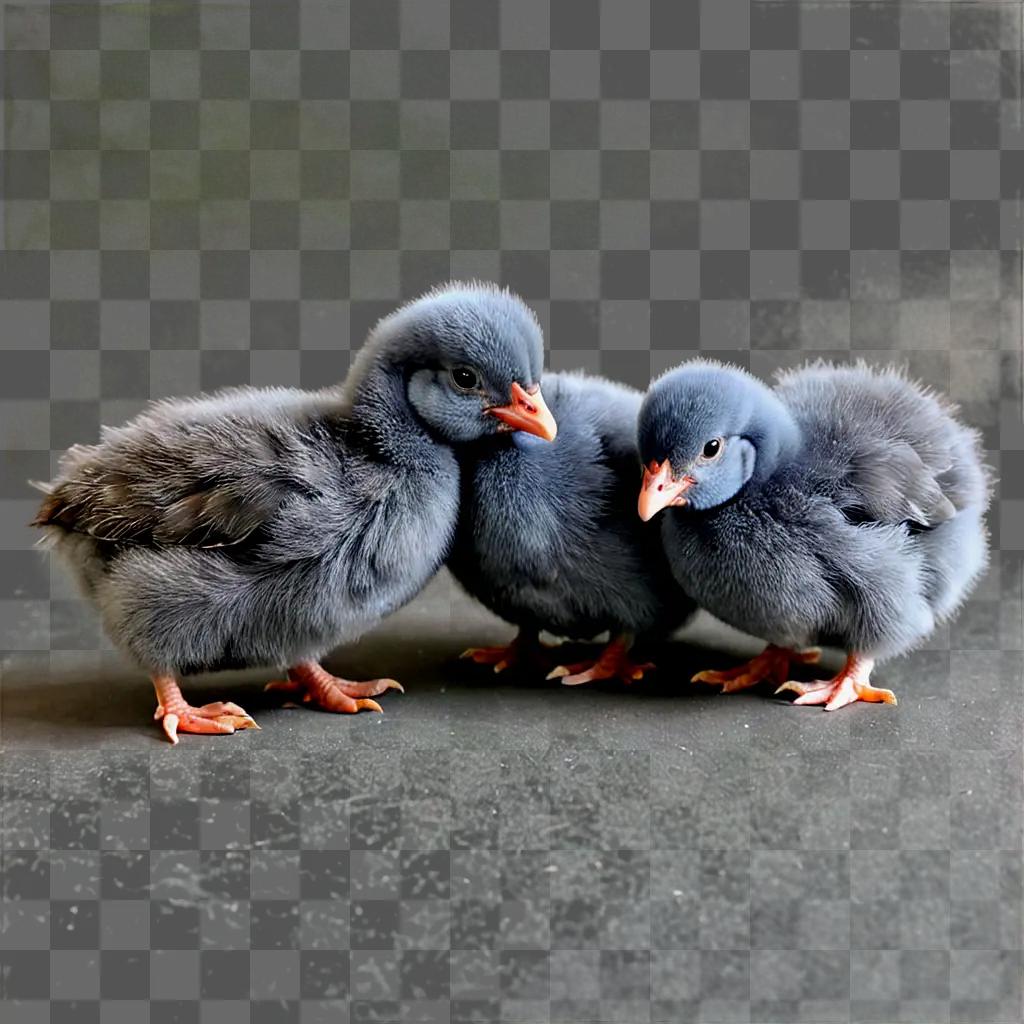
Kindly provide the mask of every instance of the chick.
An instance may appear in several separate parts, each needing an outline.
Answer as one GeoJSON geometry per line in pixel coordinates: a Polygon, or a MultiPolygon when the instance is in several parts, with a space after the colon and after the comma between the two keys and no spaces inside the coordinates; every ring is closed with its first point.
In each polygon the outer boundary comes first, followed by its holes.
{"type": "Polygon", "coordinates": [[[256,723],[235,703],[190,707],[179,690],[179,678],[192,673],[264,665],[287,667],[287,680],[271,685],[335,713],[381,708],[372,698],[399,685],[389,678],[356,683],[329,675],[318,660],[336,644],[354,639],[412,598],[443,563],[455,530],[459,493],[456,446],[518,429],[553,438],[556,426],[537,388],[543,360],[541,331],[532,313],[517,297],[491,286],[454,284],[427,294],[385,318],[373,329],[344,384],[317,392],[241,387],[194,399],[161,401],[122,427],[104,430],[97,446],[74,446],[64,457],[35,520],[72,568],[112,639],[152,676],[164,732],[175,743],[178,732],[229,733],[256,723]]]}
{"type": "Polygon", "coordinates": [[[987,535],[983,520],[991,489],[978,434],[957,421],[955,408],[896,371],[817,364],[781,375],[773,390],[741,370],[699,361],[668,372],[650,388],[639,418],[640,449],[647,466],[639,498],[639,514],[645,521],[668,506],[663,527],[664,548],[678,579],[700,605],[729,624],[770,641],[770,646],[753,661],[730,672],[701,672],[693,679],[740,689],[767,678],[798,694],[795,704],[822,704],[831,711],[858,700],[895,703],[893,692],[869,684],[873,662],[909,651],[953,613],[987,565],[987,535]],[[817,651],[794,652],[811,643],[836,646],[848,653],[844,667],[834,678],[807,684],[787,681],[790,660],[814,661],[817,651]]]}
{"type": "Polygon", "coordinates": [[[557,667],[548,675],[570,685],[608,678],[639,679],[650,665],[631,662],[629,652],[635,636],[658,637],[680,625],[695,609],[661,558],[658,531],[638,521],[633,510],[641,469],[636,443],[636,420],[642,396],[634,390],[595,377],[551,372],[543,376],[543,389],[560,429],[552,445],[524,435],[485,438],[461,451],[463,497],[458,530],[449,566],[465,589],[498,615],[520,627],[518,637],[507,647],[469,649],[464,655],[501,671],[518,660],[543,661],[538,639],[540,630],[584,640],[610,629],[612,639],[597,660],[557,667]]]}

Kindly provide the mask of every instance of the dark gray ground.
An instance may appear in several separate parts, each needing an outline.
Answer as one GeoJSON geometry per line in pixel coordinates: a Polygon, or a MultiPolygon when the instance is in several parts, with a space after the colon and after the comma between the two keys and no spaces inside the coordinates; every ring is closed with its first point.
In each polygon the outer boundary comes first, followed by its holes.
{"type": "MultiPolygon", "coordinates": [[[[685,683],[691,672],[729,657],[677,641],[659,652],[660,673],[643,684],[576,688],[500,677],[451,660],[468,643],[498,642],[510,633],[440,578],[421,599],[331,665],[355,675],[389,673],[405,681],[407,693],[386,697],[386,714],[345,717],[279,708],[259,690],[268,673],[203,678],[186,690],[196,700],[235,698],[257,717],[263,731],[211,738],[186,736],[172,749],[149,718],[154,702],[143,677],[121,665],[46,669],[47,656],[16,662],[3,673],[5,880],[6,1022],[42,1022],[35,1000],[50,992],[67,1020],[394,1021],[1019,1021],[1021,1004],[1021,740],[1020,573],[1009,564],[995,571],[952,630],[912,657],[887,665],[877,678],[898,691],[899,707],[858,705],[834,714],[791,707],[762,693],[721,696],[685,683]],[[193,1016],[201,996],[217,1018],[193,1016]]],[[[699,622],[692,637],[750,654],[757,646],[699,622]]]]}

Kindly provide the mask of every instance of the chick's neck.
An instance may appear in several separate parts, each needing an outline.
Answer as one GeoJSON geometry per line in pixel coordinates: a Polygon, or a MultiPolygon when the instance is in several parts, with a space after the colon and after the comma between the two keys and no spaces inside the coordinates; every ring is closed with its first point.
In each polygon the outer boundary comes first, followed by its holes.
{"type": "Polygon", "coordinates": [[[358,380],[351,382],[349,417],[359,441],[367,448],[374,458],[408,468],[424,468],[434,465],[440,457],[440,449],[410,406],[406,390],[406,375],[404,366],[384,358],[379,358],[359,369],[364,371],[358,380]]]}
{"type": "Polygon", "coordinates": [[[755,405],[742,433],[755,447],[757,455],[751,479],[755,484],[764,482],[781,466],[795,457],[803,445],[800,427],[784,404],[772,392],[767,392],[755,405]]]}

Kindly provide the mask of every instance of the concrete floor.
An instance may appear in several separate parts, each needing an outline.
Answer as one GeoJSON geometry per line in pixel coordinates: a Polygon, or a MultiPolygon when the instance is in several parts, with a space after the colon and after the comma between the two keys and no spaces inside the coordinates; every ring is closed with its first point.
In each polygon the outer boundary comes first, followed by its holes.
{"type": "MultiPolygon", "coordinates": [[[[51,926],[36,935],[26,910],[3,943],[9,949],[59,949],[55,918],[71,899],[98,907],[97,980],[75,982],[104,1003],[126,998],[103,971],[105,915],[127,913],[127,894],[108,889],[110,858],[140,860],[138,940],[147,952],[133,1020],[155,1020],[163,984],[150,969],[183,943],[197,956],[194,1003],[255,1006],[251,1020],[683,1021],[1020,1020],[1022,736],[1019,653],[980,648],[991,601],[964,613],[971,631],[937,636],[927,649],[883,667],[876,681],[897,691],[900,706],[858,705],[833,714],[790,706],[762,691],[725,696],[687,682],[692,672],[756,652],[760,645],[705,620],[657,653],[659,671],[643,684],[578,687],[500,676],[455,659],[464,646],[504,641],[512,630],[469,602],[444,575],[418,601],[328,664],[355,677],[386,674],[403,680],[407,693],[384,696],[385,715],[336,716],[282,707],[260,688],[271,672],[202,677],[185,690],[191,700],[234,699],[252,713],[263,729],[225,737],[186,737],[173,749],[152,723],[153,697],[143,676],[105,654],[77,673],[41,654],[7,662],[2,683],[7,910],[33,906],[51,926]],[[307,860],[327,853],[344,857],[345,879],[328,917],[306,889],[307,860]],[[333,989],[324,990],[286,965],[319,943],[347,951],[333,989]],[[223,991],[203,973],[205,950],[250,949],[251,966],[223,991]],[[166,906],[198,915],[185,939],[168,940],[153,915],[166,906]],[[242,856],[247,872],[228,902],[210,863],[242,856]],[[49,888],[22,887],[28,862],[47,865],[49,888]],[[267,925],[268,900],[284,918],[267,925]]],[[[40,998],[19,960],[7,981],[6,1013],[40,998]]]]}
{"type": "MultiPolygon", "coordinates": [[[[282,707],[280,697],[262,692],[263,683],[281,674],[271,669],[223,673],[185,680],[182,691],[193,704],[222,699],[239,702],[258,719],[262,731],[223,739],[183,736],[184,750],[239,744],[247,751],[290,750],[322,742],[341,741],[412,747],[441,745],[456,749],[489,735],[482,745],[544,746],[563,734],[616,749],[678,748],[682,744],[720,746],[743,740],[746,746],[833,747],[854,742],[871,747],[901,742],[935,742],[962,727],[951,719],[948,635],[934,637],[930,648],[879,668],[873,680],[898,692],[899,708],[858,705],[839,714],[826,714],[772,697],[772,687],[725,696],[713,688],[688,683],[698,669],[728,666],[761,650],[763,644],[702,615],[653,654],[659,669],[637,684],[602,683],[583,687],[564,687],[524,670],[495,675],[489,669],[458,660],[466,646],[507,642],[515,631],[469,599],[445,573],[416,600],[357,643],[336,651],[325,664],[352,679],[386,675],[402,680],[407,693],[384,696],[385,716],[364,713],[356,719],[282,707]]],[[[1,679],[3,740],[6,749],[151,750],[162,735],[150,720],[155,701],[145,675],[108,649],[85,656],[16,655],[8,660],[1,679]]],[[[994,684],[981,663],[953,685],[969,701],[973,731],[990,727],[1002,736],[1017,726],[1019,718],[1000,707],[990,722],[979,703],[994,684]]],[[[837,651],[825,652],[822,671],[798,667],[793,674],[808,679],[836,670],[843,660],[837,651]]],[[[564,661],[587,655],[592,646],[566,643],[564,661]]]]}

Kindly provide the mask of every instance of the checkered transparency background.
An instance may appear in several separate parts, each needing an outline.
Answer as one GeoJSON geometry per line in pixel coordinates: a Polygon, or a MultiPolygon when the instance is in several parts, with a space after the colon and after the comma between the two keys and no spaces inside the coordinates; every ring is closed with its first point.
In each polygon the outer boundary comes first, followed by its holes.
{"type": "MultiPolygon", "coordinates": [[[[948,648],[982,649],[995,678],[1019,684],[1020,551],[1024,549],[1024,428],[1021,421],[1021,8],[1015,3],[736,3],[731,0],[363,0],[194,4],[6,3],[3,7],[3,251],[0,255],[0,647],[71,665],[101,648],[100,633],[63,574],[31,551],[29,478],[47,478],[58,452],[139,411],[147,400],[245,382],[316,387],[341,379],[370,324],[397,303],[449,277],[492,278],[520,291],[541,316],[554,369],[581,367],[644,386],[652,374],[700,352],[765,374],[818,356],[900,363],[959,402],[1002,477],[993,516],[994,570],[948,648]]],[[[748,809],[737,811],[742,844],[688,820],[681,805],[651,806],[647,840],[606,849],[592,871],[572,844],[515,851],[514,829],[433,831],[463,765],[505,779],[518,799],[558,774],[560,763],[434,752],[376,761],[374,749],[262,761],[217,751],[152,765],[148,755],[83,759],[71,778],[40,756],[10,755],[5,788],[4,1022],[393,1021],[1019,1021],[1021,843],[1006,803],[955,810],[948,754],[878,750],[879,785],[893,800],[860,807],[862,860],[846,849],[803,856],[798,885],[789,868],[807,827],[757,846],[748,809]],[[948,833],[924,849],[902,849],[887,816],[905,797],[904,808],[948,802],[955,827],[982,838],[950,852],[948,833]],[[360,780],[379,795],[386,774],[425,780],[378,808],[358,798],[360,780]]],[[[965,777],[1020,806],[1019,761],[982,746],[965,777]]],[[[673,771],[643,758],[595,759],[611,789],[673,771]]],[[[717,765],[719,796],[725,807],[752,774],[786,783],[755,757],[717,765]]],[[[806,778],[829,774],[827,751],[801,754],[806,778]]]]}

